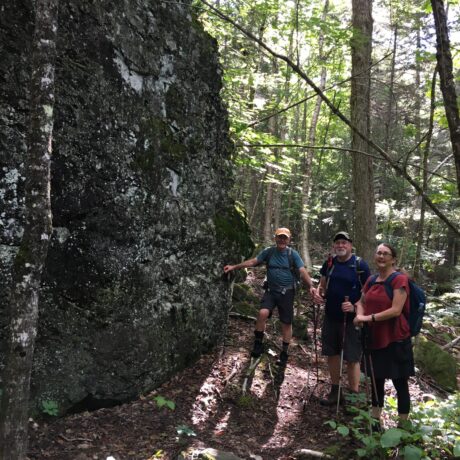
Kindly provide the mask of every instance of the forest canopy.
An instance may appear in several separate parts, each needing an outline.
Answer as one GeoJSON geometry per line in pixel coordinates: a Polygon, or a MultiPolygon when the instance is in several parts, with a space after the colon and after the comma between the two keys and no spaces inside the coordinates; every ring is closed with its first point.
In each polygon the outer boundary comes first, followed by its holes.
{"type": "MultiPolygon", "coordinates": [[[[311,241],[325,242],[337,228],[356,228],[355,218],[357,201],[370,200],[370,196],[356,197],[352,184],[354,172],[353,157],[360,163],[371,157],[373,165],[372,183],[374,192],[377,240],[388,240],[403,248],[401,261],[417,270],[444,263],[455,266],[458,250],[455,245],[459,219],[457,174],[443,95],[440,89],[439,66],[436,56],[436,29],[431,1],[372,1],[372,58],[367,70],[369,74],[369,138],[387,154],[400,171],[396,170],[373,148],[353,150],[351,131],[292,66],[267,51],[266,47],[285,57],[301,70],[346,118],[351,116],[351,87],[353,46],[359,46],[368,39],[352,26],[351,1],[220,1],[211,4],[196,0],[195,5],[203,24],[219,44],[225,84],[222,93],[230,113],[231,131],[236,148],[234,158],[237,172],[234,197],[245,206],[254,237],[259,241],[269,241],[275,227],[281,224],[292,227],[297,235],[302,234],[300,245],[304,256],[309,259],[307,243],[311,241]],[[420,190],[453,226],[446,225],[420,197],[420,190]],[[409,183],[410,179],[419,187],[419,192],[409,183]]],[[[454,76],[458,83],[459,39],[458,2],[449,2],[446,9],[454,76]]]]}

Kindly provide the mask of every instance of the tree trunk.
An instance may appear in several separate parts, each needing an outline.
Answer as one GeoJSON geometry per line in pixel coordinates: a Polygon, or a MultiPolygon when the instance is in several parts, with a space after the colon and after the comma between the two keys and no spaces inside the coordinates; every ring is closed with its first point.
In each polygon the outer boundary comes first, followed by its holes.
{"type": "Polygon", "coordinates": [[[455,160],[458,192],[460,196],[460,122],[455,85],[455,81],[453,73],[453,66],[448,33],[447,20],[443,0],[431,0],[436,30],[437,44],[437,52],[436,56],[439,70],[441,93],[442,92],[453,152],[455,160]]]}
{"type": "MultiPolygon", "coordinates": [[[[368,137],[370,132],[370,73],[372,46],[372,30],[373,26],[372,13],[372,2],[368,0],[352,0],[352,14],[353,36],[351,44],[352,50],[352,75],[357,75],[351,79],[351,124],[368,137]]],[[[353,153],[353,160],[354,230],[354,240],[358,253],[367,260],[371,260],[375,247],[374,237],[376,224],[375,213],[375,202],[373,180],[373,163],[372,158],[353,153]]],[[[352,149],[368,152],[367,142],[353,130],[352,135],[352,149]]]]}
{"type": "MultiPolygon", "coordinates": [[[[301,252],[306,268],[310,273],[312,269],[312,263],[309,251],[309,218],[310,196],[312,173],[312,165],[314,153],[314,149],[308,149],[305,161],[303,173],[304,180],[302,185],[301,206],[302,211],[301,220],[302,225],[301,238],[301,252]]],[[[316,133],[322,102],[321,98],[317,96],[308,135],[308,144],[314,146],[316,141],[316,133]]],[[[322,30],[318,39],[318,50],[320,62],[325,62],[324,49],[324,33],[322,30]]],[[[319,88],[323,92],[326,86],[327,68],[323,65],[321,69],[320,82],[319,88]]],[[[325,0],[321,20],[326,22],[329,6],[329,0],[325,0]]]]}
{"type": "Polygon", "coordinates": [[[54,64],[56,52],[56,44],[58,0],[38,0],[35,4],[35,32],[33,40],[32,63],[30,123],[28,142],[28,155],[26,163],[25,206],[24,232],[19,251],[15,260],[10,299],[10,320],[9,341],[3,378],[2,405],[0,415],[0,458],[6,460],[24,459],[27,451],[27,432],[30,379],[37,326],[39,296],[41,276],[47,253],[49,240],[52,232],[50,194],[50,169],[54,98],[54,64]]]}

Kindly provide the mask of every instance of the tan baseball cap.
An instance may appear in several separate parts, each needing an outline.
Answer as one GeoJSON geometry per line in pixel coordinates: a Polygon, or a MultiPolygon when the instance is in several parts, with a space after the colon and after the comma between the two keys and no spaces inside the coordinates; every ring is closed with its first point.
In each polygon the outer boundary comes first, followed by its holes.
{"type": "Polygon", "coordinates": [[[285,235],[286,236],[289,238],[291,237],[291,233],[289,229],[281,227],[282,228],[278,228],[275,232],[275,236],[285,235]]]}

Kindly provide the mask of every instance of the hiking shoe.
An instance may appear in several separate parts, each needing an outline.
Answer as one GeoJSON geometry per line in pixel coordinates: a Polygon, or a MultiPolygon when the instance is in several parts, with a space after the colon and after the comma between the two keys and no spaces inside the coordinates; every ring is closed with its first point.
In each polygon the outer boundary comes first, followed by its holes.
{"type": "MultiPolygon", "coordinates": [[[[337,405],[338,396],[338,392],[339,386],[337,385],[332,385],[331,390],[326,399],[321,399],[320,402],[321,405],[326,407],[331,406],[337,405]]],[[[341,392],[340,399],[340,404],[343,404],[344,402],[343,392],[341,392]]]]}
{"type": "Polygon", "coordinates": [[[263,354],[264,350],[264,345],[262,341],[256,340],[254,343],[253,349],[251,353],[251,356],[255,358],[257,358],[261,356],[263,354]]]}
{"type": "Polygon", "coordinates": [[[288,356],[287,352],[283,351],[282,351],[279,358],[276,362],[276,364],[277,366],[285,368],[287,366],[288,356]]]}

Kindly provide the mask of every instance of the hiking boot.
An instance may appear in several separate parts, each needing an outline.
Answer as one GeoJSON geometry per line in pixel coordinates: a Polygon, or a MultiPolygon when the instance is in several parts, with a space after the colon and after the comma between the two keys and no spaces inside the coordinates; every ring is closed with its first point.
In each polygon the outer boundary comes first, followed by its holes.
{"type": "Polygon", "coordinates": [[[282,351],[278,360],[276,361],[276,365],[280,367],[280,368],[284,368],[287,366],[288,356],[287,352],[283,351],[282,351]]]}
{"type": "Polygon", "coordinates": [[[253,349],[251,353],[251,357],[258,358],[263,354],[264,350],[264,345],[262,341],[256,340],[255,339],[253,349]]]}
{"type": "MultiPolygon", "coordinates": [[[[321,399],[319,403],[323,406],[332,406],[337,405],[338,395],[339,386],[337,385],[332,385],[331,390],[329,394],[326,399],[321,399]]],[[[341,392],[340,399],[340,404],[344,404],[343,392],[341,392]]]]}

